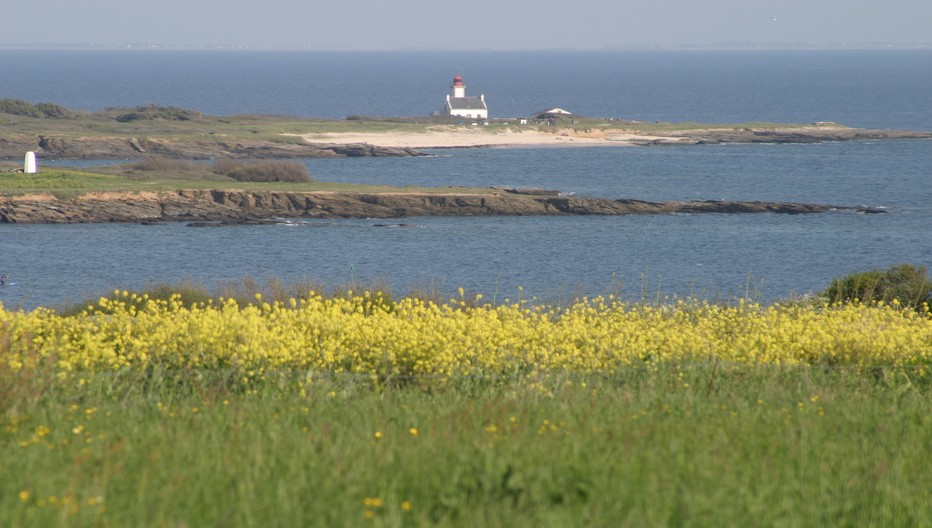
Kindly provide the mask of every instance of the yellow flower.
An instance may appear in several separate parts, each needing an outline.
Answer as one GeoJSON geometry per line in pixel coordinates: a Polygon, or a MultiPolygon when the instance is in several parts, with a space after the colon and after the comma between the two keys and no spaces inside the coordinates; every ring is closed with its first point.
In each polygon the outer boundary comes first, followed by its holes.
{"type": "MultiPolygon", "coordinates": [[[[919,367],[917,375],[929,375],[922,366],[932,355],[932,317],[881,304],[795,306],[775,304],[767,307],[748,302],[730,307],[695,301],[656,306],[628,304],[613,296],[584,299],[564,308],[524,301],[479,305],[480,294],[470,306],[461,288],[458,298],[439,305],[410,297],[395,301],[376,293],[325,299],[316,293],[293,303],[275,302],[241,306],[233,299],[193,306],[182,305],[179,295],[167,300],[146,299],[143,305],[120,292],[115,300],[104,299],[81,315],[64,317],[44,308],[28,312],[9,312],[0,307],[0,327],[12,328],[3,361],[14,370],[54,369],[63,382],[73,372],[89,373],[125,369],[141,371],[156,365],[168,369],[232,369],[244,384],[261,384],[269,371],[296,370],[373,376],[411,376],[442,383],[465,376],[495,376],[512,372],[612,372],[630,365],[715,359],[728,364],[765,365],[902,365],[919,367]],[[94,314],[97,309],[106,310],[106,318],[94,314]]],[[[47,426],[35,428],[36,439],[51,434],[47,426]]]]}
{"type": "Polygon", "coordinates": [[[412,510],[413,508],[412,504],[408,501],[402,501],[401,506],[402,510],[407,512],[412,510]]]}
{"type": "Polygon", "coordinates": [[[382,434],[380,431],[376,431],[374,434],[374,438],[376,439],[380,439],[382,438],[382,434]]]}
{"type": "Polygon", "coordinates": [[[29,491],[25,490],[21,490],[19,493],[19,497],[22,502],[26,502],[30,499],[31,495],[29,491]]]}
{"type": "Polygon", "coordinates": [[[419,432],[417,428],[412,427],[412,428],[409,429],[409,434],[416,437],[417,436],[419,435],[419,432]]]}

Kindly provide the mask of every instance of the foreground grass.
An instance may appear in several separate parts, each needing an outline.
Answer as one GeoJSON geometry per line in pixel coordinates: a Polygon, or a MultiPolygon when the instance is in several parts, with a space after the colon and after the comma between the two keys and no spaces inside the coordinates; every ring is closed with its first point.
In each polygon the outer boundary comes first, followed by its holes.
{"type": "Polygon", "coordinates": [[[464,295],[441,304],[410,298],[393,300],[371,293],[267,303],[259,294],[249,306],[231,300],[201,303],[119,292],[71,316],[48,310],[0,312],[0,524],[4,526],[817,526],[923,526],[932,524],[932,371],[932,320],[928,313],[877,305],[633,305],[599,297],[562,308],[524,303],[490,305],[464,295]]]}
{"type": "Polygon", "coordinates": [[[308,378],[301,373],[281,373],[255,385],[239,385],[219,371],[90,373],[62,379],[36,372],[2,373],[0,523],[4,526],[450,526],[925,526],[932,523],[932,410],[929,387],[915,383],[910,369],[866,369],[758,366],[726,367],[696,363],[632,367],[607,375],[529,375],[498,379],[465,379],[440,387],[386,387],[349,375],[308,378]]]}

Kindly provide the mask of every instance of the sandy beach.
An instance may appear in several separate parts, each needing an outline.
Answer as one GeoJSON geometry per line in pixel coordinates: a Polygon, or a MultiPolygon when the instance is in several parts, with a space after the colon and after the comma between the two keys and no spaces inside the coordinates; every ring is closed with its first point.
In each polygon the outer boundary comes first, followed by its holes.
{"type": "Polygon", "coordinates": [[[922,132],[854,129],[830,123],[796,126],[756,127],[734,126],[682,128],[652,134],[620,129],[604,128],[576,128],[568,127],[544,130],[534,127],[523,128],[519,127],[500,128],[496,127],[439,125],[413,131],[403,130],[293,134],[313,145],[367,145],[372,147],[422,149],[439,148],[502,147],[569,147],[745,143],[807,143],[864,139],[928,138],[932,133],[922,132]]]}
{"type": "Polygon", "coordinates": [[[554,132],[544,132],[536,129],[522,130],[509,129],[502,131],[491,131],[481,126],[471,127],[444,125],[431,127],[420,133],[408,132],[392,132],[305,134],[299,136],[310,143],[351,144],[366,144],[385,147],[430,148],[505,147],[532,146],[626,146],[657,139],[671,139],[623,132],[567,128],[554,132]]]}

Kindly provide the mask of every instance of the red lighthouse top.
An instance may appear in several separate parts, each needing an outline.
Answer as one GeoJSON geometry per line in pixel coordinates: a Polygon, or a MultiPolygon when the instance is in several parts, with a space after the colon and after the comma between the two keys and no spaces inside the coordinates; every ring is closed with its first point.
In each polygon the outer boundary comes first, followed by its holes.
{"type": "Polygon", "coordinates": [[[456,75],[453,80],[454,86],[463,86],[463,81],[461,76],[460,75],[456,75]]]}

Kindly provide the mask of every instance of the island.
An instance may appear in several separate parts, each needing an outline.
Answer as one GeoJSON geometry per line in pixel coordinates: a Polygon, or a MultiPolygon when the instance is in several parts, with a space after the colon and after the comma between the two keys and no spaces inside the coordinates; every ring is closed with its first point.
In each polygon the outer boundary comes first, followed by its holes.
{"type": "Polygon", "coordinates": [[[188,222],[192,225],[221,225],[276,222],[285,219],[346,218],[382,219],[421,216],[534,215],[616,215],[688,213],[819,213],[839,210],[881,214],[884,210],[827,204],[729,201],[649,202],[640,200],[566,196],[555,190],[454,187],[431,189],[319,184],[314,182],[236,181],[189,162],[173,165],[160,160],[281,160],[322,157],[418,156],[426,149],[512,147],[596,147],[703,145],[722,143],[789,143],[889,139],[931,139],[932,132],[856,129],[833,123],[790,124],[754,123],[719,125],[644,122],[580,117],[463,122],[453,117],[396,118],[353,116],[343,120],[298,118],[282,116],[209,116],[173,107],[149,106],[92,113],[72,111],[53,104],[36,105],[3,99],[0,103],[0,159],[12,160],[0,166],[0,223],[188,222]],[[16,175],[25,152],[33,152],[41,159],[114,160],[148,160],[156,169],[143,174],[132,167],[42,170],[40,175],[16,175]]]}
{"type": "Polygon", "coordinates": [[[102,112],[77,112],[52,104],[34,104],[13,100],[0,100],[0,159],[21,160],[26,151],[34,151],[41,159],[78,159],[93,160],[136,159],[156,156],[177,159],[269,159],[374,156],[417,156],[422,149],[455,148],[555,146],[651,146],[730,143],[804,143],[859,140],[932,138],[932,132],[860,129],[829,122],[802,124],[757,123],[713,124],[644,122],[618,119],[550,116],[540,119],[500,119],[467,122],[455,117],[389,117],[351,116],[341,120],[255,115],[211,116],[195,111],[153,105],[133,108],[112,108],[102,112]]]}

